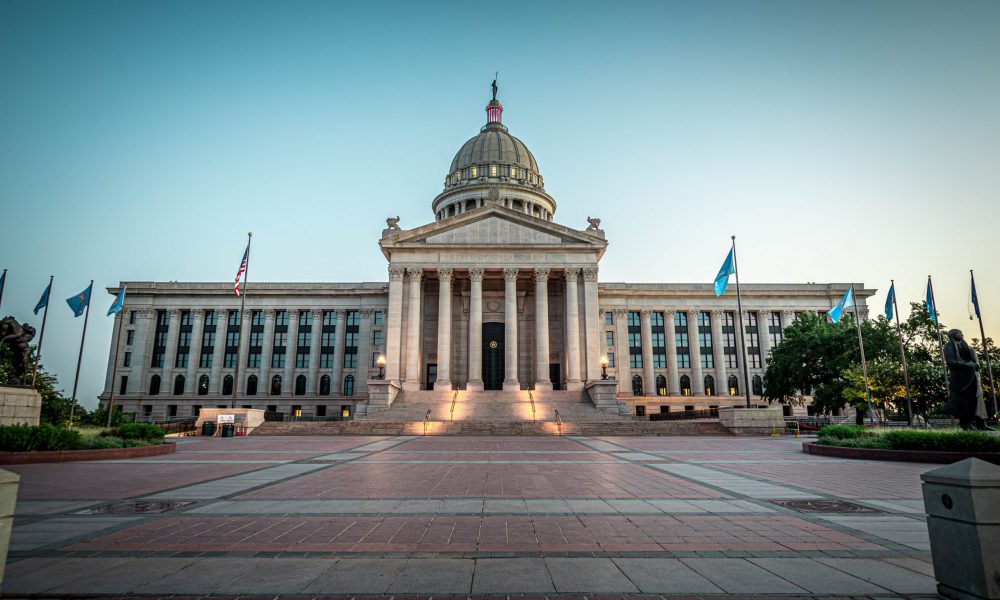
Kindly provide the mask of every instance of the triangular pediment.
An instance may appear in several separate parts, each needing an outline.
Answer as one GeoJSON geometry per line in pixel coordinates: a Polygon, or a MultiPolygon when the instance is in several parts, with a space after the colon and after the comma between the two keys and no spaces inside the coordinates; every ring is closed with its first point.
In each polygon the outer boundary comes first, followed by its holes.
{"type": "Polygon", "coordinates": [[[553,246],[573,245],[597,247],[607,246],[602,236],[576,230],[499,206],[486,206],[457,216],[409,230],[405,230],[383,237],[382,246],[434,245],[455,246],[553,246]]]}

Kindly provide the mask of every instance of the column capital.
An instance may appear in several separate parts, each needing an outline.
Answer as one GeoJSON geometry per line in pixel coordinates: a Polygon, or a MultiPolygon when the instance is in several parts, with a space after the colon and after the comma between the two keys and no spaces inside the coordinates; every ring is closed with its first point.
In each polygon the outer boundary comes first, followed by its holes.
{"type": "Polygon", "coordinates": [[[567,280],[571,280],[575,281],[579,276],[581,272],[581,268],[572,267],[564,269],[564,275],[567,280]]]}
{"type": "Polygon", "coordinates": [[[550,270],[549,268],[534,268],[534,278],[536,282],[540,282],[544,283],[548,281],[550,270]]]}
{"type": "MultiPolygon", "coordinates": [[[[191,313],[192,318],[196,318],[200,317],[204,315],[205,309],[199,308],[191,308],[193,309],[189,309],[190,315],[191,313]]],[[[120,311],[123,312],[125,311],[120,311]]]]}
{"type": "Polygon", "coordinates": [[[627,318],[629,312],[630,312],[628,308],[615,308],[611,310],[616,318],[627,318]]]}
{"type": "Polygon", "coordinates": [[[172,308],[167,310],[168,315],[170,320],[172,321],[177,318],[178,318],[181,312],[181,310],[176,308],[172,308]]]}
{"type": "Polygon", "coordinates": [[[325,309],[318,307],[314,307],[309,309],[312,316],[315,321],[317,318],[321,319],[325,309]]]}
{"type": "Polygon", "coordinates": [[[519,272],[519,268],[512,268],[508,267],[503,269],[504,278],[506,282],[516,282],[519,272]]]}
{"type": "Polygon", "coordinates": [[[485,269],[481,267],[472,267],[468,269],[468,272],[471,280],[474,281],[482,282],[485,273],[485,269]]]}
{"type": "Polygon", "coordinates": [[[423,269],[419,267],[406,267],[406,273],[408,277],[411,282],[418,282],[422,279],[423,275],[423,269]]]}
{"type": "Polygon", "coordinates": [[[405,271],[405,267],[390,264],[388,267],[388,270],[390,281],[402,281],[405,271]]]}
{"type": "Polygon", "coordinates": [[[454,273],[454,269],[450,267],[443,268],[438,268],[437,272],[438,274],[438,279],[442,282],[451,282],[454,273]]]}
{"type": "Polygon", "coordinates": [[[663,311],[665,320],[672,317],[677,311],[673,309],[666,309],[663,311]]]}
{"type": "Polygon", "coordinates": [[[375,309],[371,307],[367,307],[359,309],[359,314],[363,317],[370,317],[375,311],[375,309]]]}
{"type": "Polygon", "coordinates": [[[649,319],[653,311],[651,309],[645,308],[647,309],[641,309],[639,310],[641,318],[645,319],[649,319]]]}
{"type": "Polygon", "coordinates": [[[717,309],[713,309],[712,311],[711,309],[711,315],[713,319],[716,319],[722,317],[725,313],[727,311],[717,309]]]}
{"type": "Polygon", "coordinates": [[[264,312],[265,320],[274,320],[274,319],[276,315],[276,309],[265,309],[264,312]]]}
{"type": "Polygon", "coordinates": [[[585,282],[598,282],[598,267],[588,267],[582,269],[583,274],[585,282]]]}

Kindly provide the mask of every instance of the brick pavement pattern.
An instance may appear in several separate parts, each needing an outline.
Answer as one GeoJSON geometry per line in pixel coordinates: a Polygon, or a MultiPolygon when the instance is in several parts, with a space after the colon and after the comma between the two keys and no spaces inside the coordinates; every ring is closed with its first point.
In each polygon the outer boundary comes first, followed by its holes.
{"type": "Polygon", "coordinates": [[[328,598],[374,597],[429,598],[510,595],[601,598],[748,596],[889,598],[935,594],[918,477],[933,465],[835,459],[801,454],[800,441],[789,438],[685,437],[344,437],[180,439],[176,455],[104,462],[12,466],[22,477],[3,596],[97,595],[328,598]],[[772,501],[798,498],[845,499],[870,510],[862,513],[804,513],[772,501]],[[101,508],[128,500],[171,500],[179,504],[159,513],[109,514],[101,508]]]}

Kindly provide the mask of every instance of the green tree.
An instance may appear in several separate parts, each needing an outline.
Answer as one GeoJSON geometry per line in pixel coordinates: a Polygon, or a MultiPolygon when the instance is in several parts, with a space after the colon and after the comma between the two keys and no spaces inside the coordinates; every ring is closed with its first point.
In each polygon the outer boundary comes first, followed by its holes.
{"type": "MultiPolygon", "coordinates": [[[[43,423],[65,426],[69,417],[70,401],[59,388],[59,383],[57,377],[47,371],[43,363],[39,365],[35,389],[40,394],[42,401],[39,420],[43,423]]],[[[4,346],[0,351],[0,377],[6,378],[12,367],[10,350],[4,346]]],[[[77,405],[74,415],[75,422],[79,422],[81,418],[87,414],[86,409],[77,405]]],[[[36,348],[33,346],[30,359],[30,364],[34,364],[36,348]]],[[[30,382],[30,372],[27,376],[27,386],[30,382]]]]}

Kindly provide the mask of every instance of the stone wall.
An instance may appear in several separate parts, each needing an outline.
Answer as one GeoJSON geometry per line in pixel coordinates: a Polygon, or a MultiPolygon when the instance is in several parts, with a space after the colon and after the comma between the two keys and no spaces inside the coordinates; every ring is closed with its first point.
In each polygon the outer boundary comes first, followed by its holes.
{"type": "Polygon", "coordinates": [[[784,429],[784,419],[781,407],[767,408],[752,408],[722,407],[719,412],[720,423],[730,432],[734,434],[759,435],[769,435],[775,432],[782,433],[784,429]]]}
{"type": "Polygon", "coordinates": [[[27,387],[0,386],[0,425],[13,425],[17,424],[38,425],[40,421],[41,397],[34,389],[27,387]]]}

